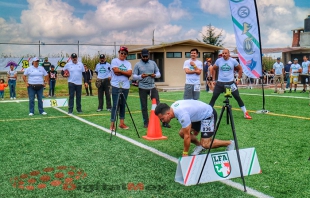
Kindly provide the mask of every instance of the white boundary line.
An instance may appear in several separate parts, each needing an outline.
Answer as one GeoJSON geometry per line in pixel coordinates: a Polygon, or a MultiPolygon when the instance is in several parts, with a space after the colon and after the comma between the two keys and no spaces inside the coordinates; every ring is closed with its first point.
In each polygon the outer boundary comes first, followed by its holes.
{"type": "MultiPolygon", "coordinates": [[[[293,98],[304,99],[309,100],[309,97],[304,97],[296,96],[298,97],[292,96],[285,96],[281,94],[282,95],[276,94],[272,95],[266,95],[264,96],[273,97],[278,97],[289,98],[293,98]]],[[[261,96],[263,95],[261,94],[255,94],[245,93],[241,93],[239,94],[246,95],[261,96]]]]}
{"type": "MultiPolygon", "coordinates": [[[[120,138],[129,142],[139,147],[147,150],[153,153],[173,162],[177,164],[178,163],[178,159],[160,151],[152,147],[150,147],[139,142],[116,132],[116,137],[120,138]]],[[[88,121],[80,117],[71,114],[68,116],[70,116],[82,122],[92,126],[105,132],[111,134],[111,131],[108,129],[91,122],[88,121]]],[[[271,196],[267,195],[264,194],[256,190],[249,187],[246,187],[247,191],[246,193],[259,198],[271,198],[271,196]]],[[[221,182],[227,185],[242,191],[244,191],[244,188],[242,184],[237,183],[230,180],[226,180],[222,181],[218,181],[221,182]]],[[[67,114],[67,112],[57,107],[52,107],[65,114],[67,114]]]]}

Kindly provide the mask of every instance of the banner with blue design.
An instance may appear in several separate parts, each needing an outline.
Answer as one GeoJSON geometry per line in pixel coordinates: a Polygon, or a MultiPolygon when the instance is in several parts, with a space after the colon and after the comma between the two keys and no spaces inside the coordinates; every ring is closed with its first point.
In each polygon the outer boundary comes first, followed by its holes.
{"type": "Polygon", "coordinates": [[[255,0],[230,0],[230,6],[236,41],[240,65],[243,67],[243,71],[246,75],[252,78],[259,78],[262,74],[262,67],[261,46],[259,34],[260,34],[259,29],[258,18],[256,10],[256,4],[255,0]]]}

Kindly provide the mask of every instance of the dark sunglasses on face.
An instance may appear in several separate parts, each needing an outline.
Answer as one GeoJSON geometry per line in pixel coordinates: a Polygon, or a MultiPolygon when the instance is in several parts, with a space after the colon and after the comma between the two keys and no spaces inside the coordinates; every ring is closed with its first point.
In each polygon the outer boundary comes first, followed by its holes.
{"type": "Polygon", "coordinates": [[[143,59],[148,58],[148,56],[142,56],[143,59]]]}
{"type": "Polygon", "coordinates": [[[126,55],[128,54],[124,52],[120,52],[121,55],[126,55]]]}

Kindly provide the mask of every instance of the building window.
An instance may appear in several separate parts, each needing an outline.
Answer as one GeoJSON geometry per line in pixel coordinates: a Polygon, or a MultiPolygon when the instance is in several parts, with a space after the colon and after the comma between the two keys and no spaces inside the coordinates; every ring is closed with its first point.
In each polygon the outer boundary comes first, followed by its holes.
{"type": "Polygon", "coordinates": [[[126,58],[128,60],[135,60],[136,58],[136,54],[128,54],[126,58]]]}
{"type": "Polygon", "coordinates": [[[182,52],[166,52],[166,58],[182,58],[182,52]]]}
{"type": "MultiPolygon", "coordinates": [[[[186,58],[190,58],[190,52],[185,52],[185,56],[186,58]]],[[[198,57],[196,58],[200,58],[200,52],[198,52],[198,57]]]]}

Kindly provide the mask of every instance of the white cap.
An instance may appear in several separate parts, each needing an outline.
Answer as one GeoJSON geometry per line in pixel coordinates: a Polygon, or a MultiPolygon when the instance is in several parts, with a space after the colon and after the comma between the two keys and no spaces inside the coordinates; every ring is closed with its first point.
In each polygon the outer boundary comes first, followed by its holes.
{"type": "Polygon", "coordinates": [[[292,62],[290,61],[288,61],[288,64],[292,64],[292,62]]]}
{"type": "Polygon", "coordinates": [[[32,62],[38,61],[40,60],[36,57],[34,57],[33,59],[32,57],[32,62]]]}

